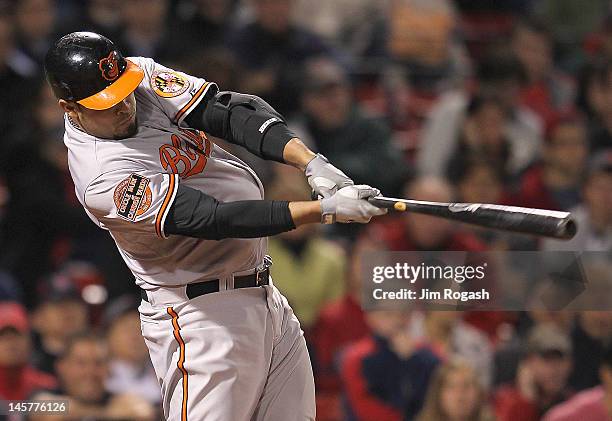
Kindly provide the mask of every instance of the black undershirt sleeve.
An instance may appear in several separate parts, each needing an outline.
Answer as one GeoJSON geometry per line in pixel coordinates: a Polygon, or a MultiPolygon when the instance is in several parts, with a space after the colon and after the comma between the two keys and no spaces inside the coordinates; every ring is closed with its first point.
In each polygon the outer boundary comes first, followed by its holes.
{"type": "Polygon", "coordinates": [[[286,144],[293,138],[297,137],[287,126],[282,116],[267,103],[259,97],[226,91],[222,92],[211,89],[194,109],[186,116],[185,121],[190,127],[203,130],[212,135],[226,140],[231,143],[240,145],[259,157],[284,163],[283,152],[286,144]]]}
{"type": "Polygon", "coordinates": [[[214,198],[199,191],[183,185],[179,185],[175,199],[168,212],[164,225],[164,232],[169,235],[181,235],[212,240],[220,240],[226,238],[255,238],[269,236],[292,230],[295,226],[289,210],[288,201],[250,200],[221,203],[214,198]]]}

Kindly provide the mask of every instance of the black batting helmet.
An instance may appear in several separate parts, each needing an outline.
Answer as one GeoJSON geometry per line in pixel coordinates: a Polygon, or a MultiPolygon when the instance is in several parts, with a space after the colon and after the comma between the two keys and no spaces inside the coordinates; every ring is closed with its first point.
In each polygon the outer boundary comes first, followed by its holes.
{"type": "Polygon", "coordinates": [[[90,109],[101,110],[112,107],[121,101],[137,88],[144,76],[144,72],[138,65],[126,59],[110,40],[103,36],[90,32],[74,32],[60,38],[48,51],[45,58],[45,70],[47,79],[57,98],[76,102],[90,109]]]}

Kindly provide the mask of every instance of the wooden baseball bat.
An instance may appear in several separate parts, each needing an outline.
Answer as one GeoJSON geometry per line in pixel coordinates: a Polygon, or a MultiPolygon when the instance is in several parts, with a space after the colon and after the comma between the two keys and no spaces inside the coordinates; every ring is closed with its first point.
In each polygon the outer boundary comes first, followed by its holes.
{"type": "Polygon", "coordinates": [[[467,223],[489,228],[561,239],[570,239],[576,234],[577,226],[570,213],[548,210],[488,204],[464,203],[445,203],[392,198],[381,196],[369,198],[369,202],[378,207],[396,210],[402,212],[407,211],[435,216],[467,223]]]}

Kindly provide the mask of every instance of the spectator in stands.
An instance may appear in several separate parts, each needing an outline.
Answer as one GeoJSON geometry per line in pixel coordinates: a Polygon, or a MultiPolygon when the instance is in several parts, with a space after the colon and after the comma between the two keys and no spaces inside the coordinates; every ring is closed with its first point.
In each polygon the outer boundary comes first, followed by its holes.
{"type": "Polygon", "coordinates": [[[402,65],[407,71],[411,86],[417,90],[439,93],[450,87],[467,74],[467,61],[465,48],[458,38],[454,35],[457,24],[453,2],[446,0],[394,0],[388,3],[387,10],[387,24],[388,28],[387,49],[393,61],[402,65]]]}
{"type": "MultiPolygon", "coordinates": [[[[580,260],[575,260],[569,268],[572,271],[579,276],[583,276],[583,281],[588,283],[587,293],[578,295],[581,289],[574,290],[570,287],[558,294],[566,302],[570,299],[575,297],[580,304],[577,308],[597,310],[596,312],[605,312],[612,308],[612,294],[609,294],[610,286],[609,287],[610,275],[612,272],[612,261],[609,252],[601,252],[597,253],[592,253],[574,254],[574,256],[580,256],[580,260]],[[578,274],[577,269],[583,269],[583,275],[578,274]],[[581,268],[575,264],[580,262],[583,264],[581,268]]],[[[605,344],[608,340],[612,340],[612,331],[601,341],[605,344]]],[[[608,328],[612,330],[612,320],[607,320],[608,328]]]]}
{"type": "Polygon", "coordinates": [[[344,171],[358,184],[374,185],[384,193],[392,196],[398,193],[405,179],[406,171],[399,152],[391,143],[391,133],[389,127],[382,121],[366,114],[355,102],[352,96],[350,83],[342,67],[329,58],[316,58],[308,61],[305,65],[305,74],[302,98],[303,116],[290,124],[302,140],[324,155],[344,171]]]}
{"type": "Polygon", "coordinates": [[[21,287],[17,281],[10,274],[5,271],[0,270],[0,301],[17,301],[22,302],[23,298],[23,291],[21,287]]]}
{"type": "Polygon", "coordinates": [[[548,239],[543,242],[542,249],[550,250],[608,251],[612,251],[612,149],[601,152],[593,158],[587,168],[587,177],[582,189],[583,203],[572,209],[571,212],[577,223],[578,231],[575,237],[568,241],[563,241],[548,239]]]}
{"type": "Polygon", "coordinates": [[[241,91],[261,96],[280,112],[287,117],[299,109],[299,98],[295,95],[302,83],[300,77],[301,69],[305,61],[314,56],[331,53],[330,48],[316,35],[294,24],[291,19],[293,5],[292,0],[253,0],[254,21],[240,28],[231,36],[230,46],[245,71],[241,91]]]}
{"type": "Polygon", "coordinates": [[[579,110],[586,116],[589,127],[594,124],[598,123],[599,114],[602,108],[602,99],[600,81],[601,70],[605,67],[605,61],[595,60],[591,60],[584,65],[577,74],[577,83],[578,89],[575,104],[575,108],[579,110]]]}
{"type": "Polygon", "coordinates": [[[379,74],[381,70],[381,60],[386,58],[385,31],[386,27],[385,18],[386,11],[384,3],[374,0],[297,0],[294,12],[294,16],[297,23],[317,34],[336,47],[348,52],[353,63],[360,75],[367,74],[379,74]]]}
{"type": "Polygon", "coordinates": [[[314,369],[316,373],[315,379],[318,390],[336,392],[340,391],[340,380],[337,366],[343,349],[352,342],[361,339],[370,333],[361,304],[362,287],[361,282],[361,264],[367,253],[377,251],[376,245],[365,236],[362,236],[352,249],[346,274],[344,278],[346,283],[345,294],[340,299],[325,306],[321,311],[318,319],[313,329],[313,343],[315,360],[314,369]]]}
{"type": "Polygon", "coordinates": [[[42,69],[42,65],[44,57],[48,49],[58,36],[59,24],[57,21],[57,13],[55,0],[21,0],[16,2],[15,17],[19,48],[24,53],[42,69]]]}
{"type": "Polygon", "coordinates": [[[460,30],[471,56],[477,58],[481,57],[493,48],[497,48],[506,43],[512,31],[516,18],[529,13],[531,4],[536,0],[509,0],[502,2],[493,2],[486,0],[454,0],[454,3],[460,14],[461,24],[460,30]]]}
{"type": "MultiPolygon", "coordinates": [[[[64,171],[67,176],[68,168],[67,150],[63,144],[64,114],[57,106],[57,101],[54,96],[52,90],[45,84],[40,84],[35,103],[33,127],[32,132],[27,136],[36,140],[29,139],[35,144],[29,146],[33,149],[39,149],[43,158],[59,170],[64,171]]],[[[65,199],[75,201],[72,194],[65,199]]]]}
{"type": "Polygon", "coordinates": [[[609,12],[609,2],[605,0],[594,0],[587,2],[576,2],[572,0],[542,0],[534,3],[534,13],[549,25],[551,34],[554,39],[555,55],[559,64],[569,71],[575,70],[585,57],[584,45],[586,40],[601,24],[602,16],[609,12]]]}
{"type": "Polygon", "coordinates": [[[553,43],[549,30],[543,23],[535,19],[523,19],[516,24],[511,42],[513,51],[520,61],[525,71],[526,83],[521,92],[521,99],[523,104],[531,109],[540,116],[544,124],[548,124],[556,118],[556,114],[560,112],[568,112],[573,105],[575,94],[575,88],[573,80],[567,75],[555,68],[552,49],[553,43]]]}
{"type": "Polygon", "coordinates": [[[548,135],[542,151],[542,162],[535,165],[526,172],[521,181],[518,194],[515,200],[520,206],[558,210],[568,210],[576,206],[580,201],[580,188],[586,167],[586,162],[588,155],[588,144],[586,128],[581,118],[571,115],[562,116],[552,123],[548,131],[548,135]]]}
{"type": "Polygon", "coordinates": [[[39,85],[28,124],[22,126],[22,137],[5,140],[5,145],[12,141],[12,147],[0,156],[0,170],[4,175],[10,198],[0,230],[0,241],[4,242],[3,252],[0,256],[0,264],[22,283],[25,294],[25,305],[30,306],[35,304],[37,282],[57,269],[71,257],[79,257],[100,263],[106,274],[127,277],[125,264],[121,261],[111,238],[90,221],[77,199],[68,169],[66,148],[63,143],[63,115],[51,90],[46,83],[39,85]],[[81,247],[76,246],[79,240],[87,246],[81,247]],[[32,186],[36,186],[35,194],[32,193],[32,186]]]}
{"type": "MultiPolygon", "coordinates": [[[[369,228],[367,232],[373,238],[379,239],[382,243],[380,248],[392,251],[422,251],[422,259],[427,259],[430,251],[453,251],[482,252],[487,250],[486,245],[473,234],[449,220],[422,214],[415,214],[407,213],[396,217],[383,220],[369,228]]],[[[408,197],[418,200],[441,202],[454,202],[455,193],[451,185],[446,180],[430,177],[421,177],[408,184],[402,197],[408,197]]],[[[499,323],[499,319],[490,317],[476,325],[484,331],[489,332],[499,323]]],[[[481,264],[481,257],[476,253],[469,256],[469,261],[476,265],[481,264]]],[[[470,285],[471,289],[478,288],[478,281],[470,285]]],[[[494,287],[490,283],[489,288],[494,287]]]]}
{"type": "MultiPolygon", "coordinates": [[[[458,201],[465,203],[480,203],[509,204],[510,198],[508,191],[504,183],[504,169],[493,165],[485,158],[466,159],[457,169],[456,177],[452,179],[456,184],[458,201]]],[[[467,225],[461,228],[472,233],[491,250],[528,250],[532,240],[521,235],[514,235],[510,233],[496,230],[487,229],[475,226],[467,225]]]]}
{"type": "Polygon", "coordinates": [[[372,335],[357,342],[347,348],[341,365],[341,373],[347,400],[347,419],[363,421],[398,421],[404,419],[413,419],[422,407],[431,377],[440,360],[426,348],[419,348],[408,330],[410,315],[402,311],[388,310],[374,310],[367,313],[367,321],[372,331],[372,335]]]}
{"type": "Polygon", "coordinates": [[[547,324],[536,325],[530,332],[527,342],[526,354],[520,364],[514,385],[501,386],[495,393],[494,399],[496,413],[499,421],[537,421],[551,407],[567,399],[571,394],[567,383],[571,368],[572,352],[570,338],[555,326],[547,324]]]}
{"type": "Polygon", "coordinates": [[[70,337],[87,330],[89,325],[87,307],[71,280],[62,276],[52,276],[41,289],[39,304],[33,312],[32,322],[34,333],[34,353],[33,360],[36,367],[41,370],[48,373],[54,373],[56,360],[65,351],[70,337]]]}
{"type": "Polygon", "coordinates": [[[463,359],[473,367],[480,383],[483,387],[487,387],[491,384],[493,353],[492,345],[485,334],[461,319],[462,313],[453,311],[426,311],[418,317],[415,313],[412,318],[413,330],[418,333],[417,341],[428,348],[442,360],[451,360],[456,357],[463,359]]]}
{"type": "Polygon", "coordinates": [[[86,29],[103,35],[112,40],[118,40],[121,32],[121,0],[88,0],[84,12],[84,22],[80,22],[80,29],[86,29]]]}
{"type": "Polygon", "coordinates": [[[15,302],[0,302],[0,400],[24,400],[30,397],[31,393],[42,388],[53,388],[56,384],[54,377],[36,370],[29,363],[31,345],[29,334],[29,325],[25,308],[15,302]]]}
{"type": "MultiPolygon", "coordinates": [[[[184,42],[198,49],[203,49],[207,50],[223,46],[227,40],[227,36],[232,30],[232,18],[236,3],[234,0],[194,0],[192,10],[189,15],[180,17],[181,27],[178,36],[182,38],[184,42]]],[[[207,74],[206,79],[211,79],[207,74]]]]}
{"type": "MultiPolygon", "coordinates": [[[[3,94],[3,99],[0,103],[0,114],[4,117],[0,118],[0,131],[2,138],[0,145],[0,156],[3,156],[12,145],[12,140],[16,134],[20,134],[23,124],[23,115],[29,108],[33,87],[37,86],[33,79],[39,71],[38,66],[16,47],[15,36],[15,18],[11,8],[5,3],[0,3],[0,89],[3,94]]],[[[0,162],[0,174],[5,172],[0,162]]]]}
{"type": "MultiPolygon", "coordinates": [[[[484,251],[487,247],[472,234],[458,228],[450,221],[426,215],[412,213],[388,219],[370,227],[369,232],[372,237],[382,240],[384,247],[392,251],[420,250],[425,251],[450,251],[454,250],[473,251],[484,251]]],[[[418,200],[445,202],[450,202],[454,201],[455,194],[450,184],[442,179],[427,177],[422,177],[408,184],[402,196],[418,200]]]]}
{"type": "Polygon", "coordinates": [[[433,107],[423,130],[417,162],[419,172],[425,175],[444,176],[447,164],[451,158],[459,139],[469,103],[474,95],[486,97],[496,97],[502,103],[509,118],[504,128],[504,134],[510,143],[510,168],[512,173],[518,173],[534,161],[539,151],[542,128],[540,121],[534,113],[520,104],[519,96],[523,73],[520,65],[514,56],[492,52],[479,63],[477,75],[478,91],[472,94],[466,90],[451,91],[442,96],[433,107]]]}
{"type": "Polygon", "coordinates": [[[350,344],[366,337],[370,334],[370,330],[366,322],[365,313],[360,305],[362,292],[361,277],[361,265],[366,253],[376,251],[375,245],[368,241],[366,237],[362,237],[351,249],[349,263],[344,277],[345,289],[344,295],[337,300],[323,307],[315,324],[312,329],[311,350],[317,395],[317,419],[324,421],[335,421],[342,418],[342,402],[340,368],[343,352],[350,344]]]}
{"type": "Polygon", "coordinates": [[[606,148],[612,148],[612,57],[610,57],[600,66],[595,70],[595,81],[592,101],[594,108],[595,116],[591,124],[590,133],[590,141],[591,149],[595,151],[606,148]]]}
{"type": "MultiPolygon", "coordinates": [[[[315,225],[308,225],[269,239],[269,252],[274,262],[271,271],[275,284],[288,299],[308,337],[322,307],[326,304],[337,299],[343,295],[346,258],[344,251],[337,245],[323,238],[320,233],[320,228],[315,225]],[[304,282],[304,273],[308,273],[308,282],[304,282]]],[[[275,200],[309,200],[310,189],[300,173],[289,167],[278,167],[278,172],[274,184],[268,189],[266,197],[275,200]]]]}
{"type": "Polygon", "coordinates": [[[438,367],[429,386],[424,407],[417,417],[417,421],[491,421],[495,419],[487,405],[487,397],[486,390],[479,381],[477,371],[471,365],[460,359],[453,359],[438,367]]]}
{"type": "Polygon", "coordinates": [[[603,21],[600,29],[601,39],[601,43],[600,47],[601,49],[601,53],[608,59],[612,59],[612,13],[608,8],[608,13],[606,17],[603,21]]]}
{"type": "Polygon", "coordinates": [[[612,342],[609,342],[606,347],[600,364],[599,373],[602,384],[577,394],[569,400],[554,407],[547,413],[543,419],[545,421],[572,421],[576,420],[605,421],[612,419],[612,342]]]}
{"type": "Polygon", "coordinates": [[[605,344],[612,339],[612,312],[604,311],[583,311],[578,314],[574,328],[571,335],[574,353],[573,354],[573,370],[569,380],[570,385],[574,390],[579,391],[596,386],[599,382],[599,362],[602,358],[605,344]]]}
{"type": "Polygon", "coordinates": [[[529,332],[534,326],[542,324],[553,325],[569,335],[572,329],[574,316],[572,312],[568,311],[552,311],[541,309],[537,309],[522,313],[509,313],[514,316],[513,323],[509,323],[504,326],[500,336],[499,340],[495,345],[493,387],[514,381],[517,371],[519,365],[524,356],[529,332]]]}
{"type": "Polygon", "coordinates": [[[107,307],[104,320],[107,330],[107,339],[110,352],[109,373],[106,383],[106,388],[109,393],[120,394],[134,394],[153,404],[159,404],[161,400],[161,395],[159,391],[159,384],[156,376],[145,344],[141,332],[141,324],[139,314],[137,310],[138,302],[135,298],[127,295],[117,299],[107,307]]]}
{"type": "Polygon", "coordinates": [[[499,169],[506,181],[510,176],[512,171],[509,167],[510,157],[510,144],[504,132],[504,127],[508,124],[505,110],[502,103],[493,97],[489,98],[476,96],[472,98],[468,106],[465,120],[462,126],[456,150],[448,163],[446,174],[450,180],[456,180],[461,168],[465,166],[467,161],[476,160],[486,160],[494,167],[499,169]]]}
{"type": "Polygon", "coordinates": [[[179,30],[168,20],[169,6],[169,0],[122,0],[120,4],[123,30],[119,39],[114,41],[121,45],[121,50],[125,55],[150,57],[162,62],[166,62],[176,57],[183,57],[193,48],[178,37],[173,37],[173,32],[179,30]]]}
{"type": "MultiPolygon", "coordinates": [[[[49,392],[41,392],[35,395],[33,399],[68,399],[68,413],[60,420],[89,419],[117,419],[152,420],[156,419],[154,409],[149,403],[134,395],[108,393],[105,389],[105,384],[108,374],[109,354],[107,344],[96,334],[88,333],[72,337],[56,365],[60,388],[49,392]]],[[[47,419],[45,415],[37,414],[30,419],[34,421],[47,419]]]]}

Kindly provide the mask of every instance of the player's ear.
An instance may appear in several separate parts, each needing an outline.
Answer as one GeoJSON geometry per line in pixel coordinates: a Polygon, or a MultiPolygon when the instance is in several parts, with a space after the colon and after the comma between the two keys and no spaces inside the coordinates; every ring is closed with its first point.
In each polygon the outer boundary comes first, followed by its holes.
{"type": "Polygon", "coordinates": [[[67,115],[75,121],[79,121],[78,110],[79,110],[79,106],[76,102],[68,101],[61,99],[58,102],[60,107],[67,115]]]}
{"type": "Polygon", "coordinates": [[[76,113],[77,109],[77,105],[75,102],[67,101],[63,99],[58,99],[58,104],[62,110],[66,113],[70,114],[72,113],[76,113]]]}

